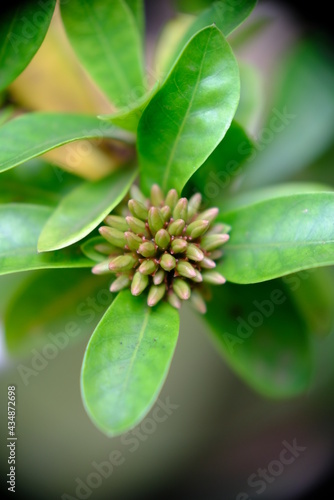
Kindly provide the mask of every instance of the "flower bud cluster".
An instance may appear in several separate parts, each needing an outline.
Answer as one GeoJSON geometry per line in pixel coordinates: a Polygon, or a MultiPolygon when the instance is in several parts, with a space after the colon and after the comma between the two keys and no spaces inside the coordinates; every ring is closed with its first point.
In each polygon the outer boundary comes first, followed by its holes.
{"type": "Polygon", "coordinates": [[[113,273],[116,278],[111,285],[110,292],[117,292],[129,286],[134,297],[147,290],[147,305],[153,306],[163,299],[168,301],[174,308],[180,308],[183,300],[189,300],[199,312],[205,313],[205,284],[218,285],[225,283],[225,278],[215,270],[216,262],[222,255],[221,247],[229,238],[227,225],[213,222],[218,214],[218,208],[211,208],[199,213],[202,200],[200,194],[196,193],[189,199],[179,196],[173,188],[165,196],[158,185],[152,185],[150,200],[146,199],[136,186],[132,187],[131,193],[132,197],[128,202],[127,214],[123,216],[111,214],[104,219],[105,225],[98,229],[106,242],[94,248],[107,257],[95,265],[92,271],[96,274],[113,273]]]}

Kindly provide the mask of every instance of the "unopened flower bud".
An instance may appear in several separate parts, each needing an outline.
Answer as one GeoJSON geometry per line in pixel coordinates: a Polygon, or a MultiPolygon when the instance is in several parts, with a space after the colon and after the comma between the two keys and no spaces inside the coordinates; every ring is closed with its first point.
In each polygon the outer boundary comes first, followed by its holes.
{"type": "Polygon", "coordinates": [[[156,253],[156,248],[155,244],[151,241],[146,241],[148,242],[141,243],[138,249],[138,251],[142,256],[147,257],[153,257],[156,253]]]}
{"type": "Polygon", "coordinates": [[[227,281],[226,280],[221,274],[216,271],[206,271],[202,273],[203,281],[207,283],[209,283],[213,285],[220,285],[225,283],[227,281]]]}
{"type": "Polygon", "coordinates": [[[183,239],[179,238],[175,238],[171,243],[171,249],[172,253],[176,254],[185,252],[187,247],[187,241],[183,239]]]}
{"type": "Polygon", "coordinates": [[[124,233],[121,231],[111,227],[103,226],[99,228],[99,233],[109,242],[113,245],[120,248],[124,248],[126,244],[124,233]]]}
{"type": "Polygon", "coordinates": [[[198,262],[202,261],[204,257],[204,254],[197,245],[191,243],[187,245],[186,252],[186,256],[191,260],[198,262]]]}
{"type": "Polygon", "coordinates": [[[128,203],[128,207],[133,216],[143,221],[146,221],[148,214],[148,210],[146,206],[142,203],[136,200],[130,199],[128,203]]]}
{"type": "Polygon", "coordinates": [[[182,303],[180,299],[175,293],[171,291],[171,292],[168,293],[167,299],[171,306],[172,305],[174,308],[179,309],[180,309],[182,303]]]}
{"type": "Polygon", "coordinates": [[[163,269],[159,269],[154,275],[153,278],[153,282],[155,285],[159,285],[160,284],[164,281],[165,275],[165,271],[163,269]]]}
{"type": "Polygon", "coordinates": [[[153,285],[150,287],[147,299],[147,303],[149,307],[153,307],[155,305],[162,299],[165,294],[166,290],[166,287],[164,283],[163,283],[159,285],[153,285]]]}
{"type": "Polygon", "coordinates": [[[190,297],[190,303],[193,308],[197,311],[202,314],[205,314],[207,310],[205,301],[204,300],[202,296],[198,291],[194,290],[193,290],[190,297]]]}
{"type": "Polygon", "coordinates": [[[130,189],[130,195],[131,199],[134,199],[141,202],[141,203],[146,204],[147,200],[146,198],[137,185],[133,184],[130,189]]]}
{"type": "Polygon", "coordinates": [[[167,229],[170,235],[177,236],[181,235],[185,226],[185,221],[182,219],[177,219],[172,222],[169,225],[167,229]]]}
{"type": "Polygon", "coordinates": [[[176,269],[180,275],[190,279],[196,277],[196,271],[194,267],[188,262],[185,260],[179,260],[176,266],[176,269]]]}
{"type": "Polygon", "coordinates": [[[216,265],[215,261],[205,256],[201,262],[201,268],[208,269],[212,269],[216,267],[216,265]]]}
{"type": "Polygon", "coordinates": [[[136,264],[137,260],[132,254],[127,254],[129,255],[121,255],[114,258],[109,262],[109,268],[112,272],[116,272],[129,270],[133,268],[134,264],[136,264]]]}
{"type": "Polygon", "coordinates": [[[186,220],[187,218],[188,204],[188,202],[186,198],[180,198],[173,210],[173,218],[176,219],[181,219],[186,220]]]}
{"type": "Polygon", "coordinates": [[[123,232],[129,229],[125,218],[121,216],[113,215],[108,215],[104,220],[105,223],[110,226],[123,232]]]}
{"type": "Polygon", "coordinates": [[[128,247],[131,251],[137,251],[142,242],[142,238],[141,238],[137,235],[129,231],[124,233],[125,240],[128,247]]]}
{"type": "Polygon", "coordinates": [[[168,253],[165,254],[161,256],[160,265],[164,270],[168,272],[175,268],[176,264],[176,260],[173,256],[168,253]]]}
{"type": "Polygon", "coordinates": [[[168,191],[165,201],[166,206],[167,205],[173,210],[178,201],[178,194],[176,190],[174,189],[170,189],[172,190],[168,191]]]}
{"type": "Polygon", "coordinates": [[[210,222],[205,220],[196,220],[188,225],[185,233],[193,239],[195,239],[203,235],[207,230],[209,228],[210,222]]]}
{"type": "Polygon", "coordinates": [[[149,275],[153,273],[156,270],[157,266],[157,265],[154,260],[150,259],[145,259],[140,265],[138,271],[139,269],[139,272],[145,275],[149,275]]]}
{"type": "Polygon", "coordinates": [[[160,229],[156,234],[155,237],[155,241],[158,246],[162,249],[166,249],[170,242],[170,236],[168,232],[164,229],[160,229]]]}
{"type": "Polygon", "coordinates": [[[137,296],[141,294],[149,284],[149,280],[148,276],[139,272],[136,272],[133,277],[131,284],[131,291],[132,295],[137,296]]]}
{"type": "Polygon", "coordinates": [[[130,283],[130,279],[129,276],[124,274],[125,275],[121,275],[115,279],[113,283],[111,284],[110,289],[111,292],[117,292],[123,289],[128,287],[130,283]]]}
{"type": "Polygon", "coordinates": [[[111,260],[112,259],[107,259],[95,265],[92,269],[92,273],[96,275],[110,274],[109,264],[111,260]]]}
{"type": "Polygon", "coordinates": [[[182,300],[187,300],[189,299],[191,294],[191,290],[189,284],[184,280],[180,278],[176,278],[173,282],[173,289],[176,295],[182,300]]]}
{"type": "Polygon", "coordinates": [[[158,207],[152,207],[149,209],[148,218],[148,224],[151,231],[153,235],[155,235],[157,231],[158,231],[163,228],[165,222],[163,217],[158,207]]]}
{"type": "Polygon", "coordinates": [[[212,222],[217,216],[219,212],[219,209],[215,207],[213,207],[197,215],[196,220],[207,220],[210,222],[212,222]]]}
{"type": "Polygon", "coordinates": [[[227,234],[215,234],[213,235],[208,235],[203,238],[201,242],[201,246],[204,250],[209,251],[213,250],[219,247],[223,244],[229,239],[229,235],[227,234]]]}
{"type": "Polygon", "coordinates": [[[165,222],[166,222],[170,219],[171,215],[171,210],[169,206],[168,205],[164,205],[160,210],[160,212],[165,222]]]}
{"type": "Polygon", "coordinates": [[[132,231],[134,233],[138,235],[142,235],[146,237],[150,236],[144,222],[141,220],[135,217],[131,216],[127,216],[126,219],[128,225],[132,231]]]}
{"type": "Polygon", "coordinates": [[[154,207],[159,207],[162,205],[164,198],[164,197],[163,193],[161,189],[157,184],[153,184],[151,190],[151,201],[154,207]]]}
{"type": "Polygon", "coordinates": [[[105,242],[106,243],[101,243],[94,245],[94,249],[98,252],[104,255],[110,255],[112,254],[121,252],[121,249],[114,246],[105,242]]]}
{"type": "Polygon", "coordinates": [[[189,199],[188,206],[188,220],[192,220],[191,219],[198,211],[201,204],[202,198],[203,197],[199,194],[201,193],[196,193],[189,199]]]}

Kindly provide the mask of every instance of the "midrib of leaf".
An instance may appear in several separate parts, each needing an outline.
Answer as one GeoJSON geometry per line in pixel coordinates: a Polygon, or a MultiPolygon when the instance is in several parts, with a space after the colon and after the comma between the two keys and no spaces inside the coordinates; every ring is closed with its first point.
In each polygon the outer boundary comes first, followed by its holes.
{"type": "Polygon", "coordinates": [[[8,28],[7,35],[6,34],[5,42],[2,48],[0,55],[0,61],[2,61],[2,58],[6,48],[7,48],[9,41],[9,37],[8,35],[12,32],[12,28],[16,21],[16,19],[18,15],[19,7],[17,7],[11,23],[8,28]]]}
{"type": "MultiPolygon", "coordinates": [[[[85,0],[83,3],[85,11],[87,15],[87,19],[90,19],[93,24],[94,24],[97,35],[104,49],[104,51],[107,56],[110,67],[116,72],[118,81],[125,87],[130,94],[131,88],[126,78],[124,78],[123,72],[119,70],[117,59],[109,49],[108,41],[106,39],[103,33],[99,28],[99,24],[96,18],[95,12],[85,0]]],[[[122,4],[124,5],[123,0],[122,0],[122,4]]]]}
{"type": "Polygon", "coordinates": [[[200,79],[207,50],[207,47],[212,36],[211,32],[210,35],[207,40],[207,41],[201,62],[200,68],[197,79],[194,91],[188,107],[181,125],[175,140],[165,171],[163,178],[162,188],[165,192],[171,167],[173,161],[180,137],[191,109],[194,100],[196,95],[200,79]]]}

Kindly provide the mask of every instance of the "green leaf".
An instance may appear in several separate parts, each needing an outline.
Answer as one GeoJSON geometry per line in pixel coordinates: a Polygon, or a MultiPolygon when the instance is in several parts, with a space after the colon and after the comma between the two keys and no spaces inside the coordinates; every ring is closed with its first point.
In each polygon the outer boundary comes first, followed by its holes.
{"type": "Polygon", "coordinates": [[[7,348],[11,354],[23,354],[33,347],[37,348],[46,344],[51,344],[51,348],[47,352],[56,352],[63,349],[71,342],[92,330],[97,324],[106,308],[110,305],[114,295],[110,293],[106,276],[94,276],[88,269],[70,269],[62,270],[53,270],[35,271],[18,289],[8,304],[4,319],[4,329],[7,348]]]}
{"type": "Polygon", "coordinates": [[[135,20],[140,34],[143,39],[144,36],[145,24],[144,13],[144,9],[143,0],[124,0],[128,7],[132,12],[132,14],[135,20]]]}
{"type": "Polygon", "coordinates": [[[231,226],[230,239],[225,246],[225,256],[222,263],[218,266],[220,270],[229,281],[242,284],[259,282],[268,280],[308,268],[319,267],[334,264],[334,192],[322,192],[292,195],[267,200],[221,215],[217,218],[231,226]]]}
{"type": "Polygon", "coordinates": [[[213,24],[220,30],[225,37],[226,37],[236,29],[249,15],[253,9],[256,3],[256,0],[243,0],[236,2],[232,2],[229,0],[222,0],[213,3],[212,5],[201,13],[190,26],[179,43],[176,51],[167,67],[171,67],[174,63],[176,59],[181,52],[183,48],[191,37],[200,30],[213,24]]]}
{"type": "Polygon", "coordinates": [[[204,318],[208,323],[212,331],[216,344],[224,357],[233,370],[248,384],[254,389],[264,395],[278,398],[295,396],[306,390],[310,384],[312,367],[309,341],[306,326],[290,298],[289,294],[281,280],[275,280],[268,282],[245,287],[228,283],[223,286],[214,288],[212,300],[207,303],[208,310],[204,318]]]}
{"type": "Polygon", "coordinates": [[[42,206],[23,204],[9,204],[5,205],[0,205],[0,275],[27,270],[53,268],[92,267],[92,261],[83,256],[79,247],[70,247],[66,250],[41,254],[37,254],[37,243],[39,235],[42,229],[52,212],[51,208],[42,206]]]}
{"type": "Polygon", "coordinates": [[[165,301],[152,308],[147,306],[145,297],[134,297],[127,289],[119,294],[98,325],[88,344],[83,362],[81,383],[83,400],[88,414],[97,427],[107,434],[113,436],[126,431],[137,424],[149,410],[157,397],[167,375],[178,337],[179,321],[178,312],[165,301]]]}
{"type": "Polygon", "coordinates": [[[141,34],[142,24],[141,2],[118,0],[107,2],[103,0],[72,0],[68,2],[61,2],[61,12],[65,27],[71,43],[83,65],[107,97],[119,108],[127,105],[145,93],[146,89],[144,78],[142,40],[141,34]]]}
{"type": "Polygon", "coordinates": [[[159,86],[159,81],[150,90],[135,102],[129,105],[123,109],[115,113],[107,115],[99,115],[100,120],[105,120],[117,126],[118,127],[134,133],[137,133],[138,124],[144,110],[150,101],[157,91],[159,86]]]}
{"type": "Polygon", "coordinates": [[[37,112],[35,113],[28,113],[21,116],[10,121],[0,128],[0,140],[1,144],[0,157],[0,172],[7,170],[23,163],[28,160],[60,146],[80,139],[103,138],[108,138],[120,141],[133,142],[133,135],[117,128],[92,116],[60,113],[37,112]]]}
{"type": "Polygon", "coordinates": [[[207,27],[192,38],[179,58],[164,84],[147,106],[140,120],[138,128],[138,147],[142,189],[148,194],[153,183],[158,183],[164,191],[174,187],[181,192],[186,182],[219,144],[229,127],[237,107],[239,96],[239,76],[237,64],[229,46],[220,31],[213,27],[207,27]]]}
{"type": "Polygon", "coordinates": [[[90,259],[97,262],[101,262],[106,259],[106,256],[102,254],[95,249],[95,246],[99,244],[105,244],[106,242],[105,238],[101,236],[95,236],[82,243],[80,247],[83,253],[90,259]]]}
{"type": "Polygon", "coordinates": [[[273,79],[272,85],[275,90],[274,97],[270,107],[271,111],[264,125],[257,135],[256,146],[251,163],[243,180],[242,189],[248,189],[267,185],[274,182],[281,182],[292,177],[320,157],[333,142],[334,130],[334,63],[321,45],[303,41],[288,54],[278,67],[273,79]]]}
{"type": "Polygon", "coordinates": [[[243,168],[245,162],[253,150],[253,144],[241,126],[233,121],[225,136],[215,149],[199,169],[194,173],[189,182],[191,186],[196,187],[196,190],[201,192],[204,200],[210,203],[210,205],[216,204],[220,207],[228,198],[227,193],[233,190],[233,186],[240,172],[243,168]]]}
{"type": "Polygon", "coordinates": [[[48,0],[37,5],[32,2],[14,2],[10,8],[2,9],[0,21],[0,91],[6,88],[25,68],[29,63],[39,48],[47,32],[56,4],[56,0],[48,0]]]}
{"type": "Polygon", "coordinates": [[[136,170],[132,169],[121,169],[107,177],[97,181],[89,181],[85,182],[73,190],[63,198],[43,228],[38,241],[38,251],[43,252],[60,249],[70,245],[82,239],[96,228],[110,212],[116,206],[120,203],[129,189],[137,174],[136,170]]]}

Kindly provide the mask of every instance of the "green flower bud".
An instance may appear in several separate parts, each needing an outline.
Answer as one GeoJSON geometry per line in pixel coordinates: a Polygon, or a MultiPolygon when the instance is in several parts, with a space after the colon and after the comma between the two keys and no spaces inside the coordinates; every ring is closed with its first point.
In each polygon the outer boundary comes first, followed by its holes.
{"type": "Polygon", "coordinates": [[[165,271],[163,269],[159,269],[154,275],[153,278],[153,282],[155,285],[159,285],[160,284],[164,281],[165,275],[165,271]]]}
{"type": "Polygon", "coordinates": [[[156,271],[157,265],[154,260],[149,259],[145,259],[141,264],[139,267],[139,272],[145,275],[149,275],[153,273],[154,273],[155,269],[156,271]]]}
{"type": "Polygon", "coordinates": [[[173,210],[178,201],[178,194],[176,190],[174,189],[170,189],[172,190],[168,191],[165,201],[166,206],[167,205],[173,210]]]}
{"type": "Polygon", "coordinates": [[[219,223],[210,227],[207,233],[205,234],[209,235],[216,234],[221,234],[225,232],[224,230],[225,226],[224,224],[219,223]]]}
{"type": "Polygon", "coordinates": [[[171,210],[169,206],[168,205],[164,205],[160,210],[162,216],[165,222],[166,222],[170,219],[171,215],[171,210]]]}
{"type": "Polygon", "coordinates": [[[189,299],[191,294],[191,290],[189,284],[184,280],[180,278],[176,278],[173,282],[173,290],[178,297],[182,300],[187,300],[189,299]]]}
{"type": "Polygon", "coordinates": [[[187,241],[183,239],[179,238],[175,238],[171,243],[171,249],[172,253],[176,254],[185,252],[187,247],[187,241]]]}
{"type": "Polygon", "coordinates": [[[192,281],[193,281],[197,283],[201,283],[203,280],[202,274],[196,269],[195,270],[196,274],[192,279],[191,277],[192,281]]]}
{"type": "Polygon", "coordinates": [[[170,242],[170,236],[168,232],[164,229],[160,229],[156,234],[155,237],[155,241],[158,246],[162,249],[166,249],[168,246],[170,242]]]}
{"type": "Polygon", "coordinates": [[[206,257],[205,256],[201,262],[201,268],[208,269],[212,269],[216,267],[216,265],[215,261],[210,258],[206,257]]]}
{"type": "Polygon", "coordinates": [[[204,234],[207,230],[209,228],[210,222],[205,220],[196,220],[188,225],[185,233],[193,239],[195,239],[204,234]]]}
{"type": "Polygon", "coordinates": [[[146,206],[142,203],[136,200],[130,199],[128,203],[128,207],[133,216],[143,221],[146,221],[148,214],[148,210],[146,206]]]}
{"type": "Polygon", "coordinates": [[[110,274],[109,264],[111,260],[112,259],[107,259],[95,265],[92,269],[92,273],[96,275],[110,274]]]}
{"type": "Polygon", "coordinates": [[[130,280],[129,276],[124,274],[125,275],[121,275],[115,279],[115,281],[111,284],[110,289],[111,292],[117,292],[129,286],[131,281],[130,280]]]}
{"type": "Polygon", "coordinates": [[[206,271],[202,273],[203,280],[204,282],[209,283],[213,285],[220,285],[225,283],[226,281],[226,279],[219,273],[215,271],[206,271]]]}
{"type": "Polygon", "coordinates": [[[138,187],[137,185],[133,184],[130,189],[130,195],[131,199],[134,199],[144,204],[144,206],[147,202],[147,199],[138,187]]]}
{"type": "Polygon", "coordinates": [[[128,247],[131,251],[135,251],[138,250],[139,247],[143,241],[142,242],[142,238],[141,238],[135,234],[129,231],[124,233],[125,240],[128,247]]]}
{"type": "Polygon", "coordinates": [[[117,254],[121,252],[121,249],[109,244],[106,241],[105,243],[101,243],[94,246],[94,249],[98,252],[105,255],[117,254]]]}
{"type": "Polygon", "coordinates": [[[221,250],[215,250],[211,252],[210,253],[210,258],[214,260],[217,260],[221,258],[223,254],[223,251],[221,250]]]}
{"type": "Polygon", "coordinates": [[[188,220],[192,220],[191,219],[198,211],[202,201],[202,196],[199,194],[201,193],[196,193],[189,199],[188,206],[188,220]]]}
{"type": "Polygon", "coordinates": [[[121,255],[114,258],[109,262],[109,269],[113,272],[117,272],[129,270],[133,268],[133,267],[137,262],[137,258],[135,258],[132,254],[129,254],[125,255],[121,255]]]}
{"type": "Polygon", "coordinates": [[[132,295],[137,296],[141,294],[149,284],[149,280],[148,276],[139,272],[136,272],[133,277],[131,284],[131,291],[132,295]]]}
{"type": "Polygon", "coordinates": [[[181,235],[185,226],[185,221],[182,219],[177,219],[172,222],[169,225],[167,229],[170,235],[177,236],[181,235]]]}
{"type": "Polygon", "coordinates": [[[147,299],[147,306],[152,307],[158,303],[164,296],[166,291],[166,287],[164,283],[163,283],[159,285],[152,285],[150,288],[147,299]]]}
{"type": "Polygon", "coordinates": [[[187,218],[188,204],[188,202],[186,198],[180,198],[173,210],[173,218],[176,219],[181,219],[186,220],[187,218]]]}
{"type": "Polygon", "coordinates": [[[144,222],[139,219],[135,217],[129,216],[127,216],[126,219],[128,225],[133,232],[138,235],[142,235],[148,238],[150,237],[149,233],[144,222]]]}
{"type": "Polygon", "coordinates": [[[212,222],[217,216],[219,212],[219,209],[215,207],[213,207],[197,215],[196,220],[207,220],[210,222],[212,222]]]}
{"type": "Polygon", "coordinates": [[[196,277],[196,271],[194,267],[188,262],[184,260],[179,260],[176,266],[176,269],[180,275],[190,279],[196,277]]]}
{"type": "Polygon", "coordinates": [[[172,291],[168,293],[167,299],[171,306],[172,305],[174,308],[179,309],[180,309],[182,303],[178,296],[173,292],[172,291]]]}
{"type": "Polygon", "coordinates": [[[117,229],[105,226],[103,226],[99,228],[99,233],[110,243],[115,246],[119,248],[124,248],[126,244],[126,242],[125,237],[123,232],[117,229]]]}
{"type": "Polygon", "coordinates": [[[160,211],[157,207],[152,207],[149,209],[148,218],[148,224],[151,231],[153,235],[158,231],[163,228],[165,222],[163,217],[160,211]]]}
{"type": "Polygon", "coordinates": [[[202,314],[205,314],[207,310],[206,304],[202,296],[198,291],[194,290],[193,290],[191,294],[190,301],[191,306],[198,312],[202,314]]]}
{"type": "Polygon", "coordinates": [[[164,197],[163,193],[161,189],[157,184],[153,184],[151,190],[151,194],[150,198],[151,198],[152,205],[156,207],[160,207],[162,205],[164,198],[164,197]]]}
{"type": "Polygon", "coordinates": [[[128,225],[125,218],[120,216],[112,215],[108,215],[104,220],[105,223],[110,226],[123,232],[129,230],[128,225]]]}
{"type": "Polygon", "coordinates": [[[165,254],[161,256],[160,265],[164,270],[168,272],[175,268],[176,264],[176,260],[173,256],[168,253],[165,254]]]}
{"type": "Polygon", "coordinates": [[[151,241],[146,241],[148,242],[141,243],[141,244],[138,249],[138,252],[145,257],[153,257],[156,253],[156,248],[155,244],[151,241]]]}
{"type": "Polygon", "coordinates": [[[186,256],[191,260],[198,262],[202,261],[204,257],[204,254],[197,245],[191,243],[189,244],[188,245],[186,251],[186,256]]]}
{"type": "Polygon", "coordinates": [[[213,250],[219,247],[223,244],[229,239],[229,235],[225,234],[215,234],[213,235],[208,235],[203,238],[201,242],[201,246],[204,250],[209,251],[213,250]]]}

